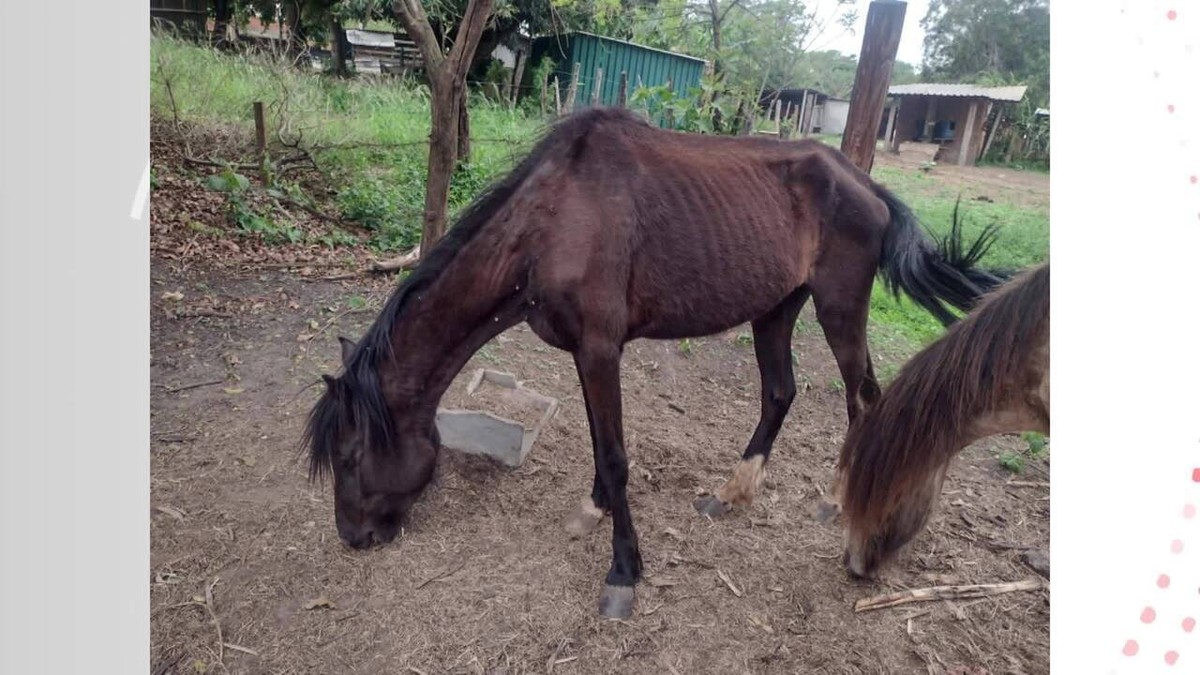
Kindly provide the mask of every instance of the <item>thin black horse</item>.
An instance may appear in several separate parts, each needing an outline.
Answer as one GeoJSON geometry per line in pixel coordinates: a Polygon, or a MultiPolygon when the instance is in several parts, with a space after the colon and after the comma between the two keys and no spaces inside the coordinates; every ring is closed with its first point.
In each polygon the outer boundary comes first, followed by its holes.
{"type": "Polygon", "coordinates": [[[543,341],[573,355],[582,388],[593,444],[595,475],[591,493],[571,522],[577,531],[594,527],[606,512],[612,516],[612,561],[598,607],[604,616],[629,617],[643,566],[626,493],[628,467],[623,443],[620,364],[624,344],[637,338],[672,339],[709,335],[751,321],[762,386],[762,415],[733,476],[715,495],[696,504],[713,515],[752,501],[776,436],[796,392],[789,345],[797,315],[810,296],[844,380],[850,422],[880,395],[865,339],[872,280],[880,273],[895,295],[902,291],[948,325],[956,319],[946,305],[965,311],[999,280],[973,267],[985,246],[939,248],[921,232],[912,211],[838,152],[818,142],[688,135],[656,129],[623,110],[597,109],[575,114],[554,126],[516,169],[477,199],[392,296],[357,346],[343,339],[343,374],[325,377],[326,389],[312,411],[305,434],[313,479],[333,473],[337,530],[344,541],[357,549],[394,539],[405,515],[432,477],[440,445],[434,417],[441,396],[470,357],[491,338],[524,320],[543,341]]]}

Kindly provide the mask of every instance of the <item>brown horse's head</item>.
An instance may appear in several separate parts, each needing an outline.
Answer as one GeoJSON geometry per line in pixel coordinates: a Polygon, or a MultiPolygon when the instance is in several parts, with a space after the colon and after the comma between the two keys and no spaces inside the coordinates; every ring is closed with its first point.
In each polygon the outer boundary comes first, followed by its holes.
{"type": "Polygon", "coordinates": [[[334,488],[336,525],[340,538],[352,548],[366,548],[375,543],[388,543],[398,534],[405,517],[432,477],[440,444],[435,426],[421,430],[406,429],[397,424],[380,388],[369,354],[356,354],[354,344],[341,337],[345,372],[339,377],[323,376],[326,389],[310,415],[304,441],[309,450],[310,478],[317,479],[332,473],[334,488]]]}

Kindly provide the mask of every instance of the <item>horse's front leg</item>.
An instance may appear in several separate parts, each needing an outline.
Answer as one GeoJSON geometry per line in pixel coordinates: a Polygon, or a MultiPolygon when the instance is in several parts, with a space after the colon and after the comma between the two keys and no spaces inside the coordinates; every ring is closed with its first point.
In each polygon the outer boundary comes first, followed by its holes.
{"type": "Polygon", "coordinates": [[[612,550],[613,559],[599,603],[600,614],[612,618],[627,618],[632,615],[634,600],[634,586],[641,578],[642,562],[626,494],[628,463],[623,444],[620,374],[621,347],[616,342],[584,340],[574,356],[587,410],[593,446],[596,475],[600,487],[604,492],[612,518],[613,530],[612,550]]]}

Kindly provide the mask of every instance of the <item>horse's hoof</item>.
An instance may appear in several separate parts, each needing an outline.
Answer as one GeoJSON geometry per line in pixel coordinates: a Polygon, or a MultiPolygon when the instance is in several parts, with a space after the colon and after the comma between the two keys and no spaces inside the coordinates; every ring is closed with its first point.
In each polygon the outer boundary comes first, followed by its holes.
{"type": "Polygon", "coordinates": [[[564,523],[564,529],[572,539],[581,538],[590,534],[599,524],[603,518],[603,512],[588,503],[583,503],[568,515],[564,523]]]}
{"type": "Polygon", "coordinates": [[[714,518],[720,517],[728,513],[732,510],[732,506],[726,504],[714,495],[704,495],[696,499],[693,504],[698,513],[714,518]]]}
{"type": "Polygon", "coordinates": [[[599,612],[603,617],[613,619],[627,619],[632,616],[635,597],[634,586],[618,586],[606,584],[602,592],[599,602],[599,612]]]}

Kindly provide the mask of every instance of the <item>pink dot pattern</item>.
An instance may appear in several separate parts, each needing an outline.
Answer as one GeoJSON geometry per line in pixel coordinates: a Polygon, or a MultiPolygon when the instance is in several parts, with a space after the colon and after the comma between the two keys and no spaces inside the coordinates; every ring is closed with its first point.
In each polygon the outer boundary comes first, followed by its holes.
{"type": "MultiPolygon", "coordinates": [[[[1200,605],[1191,606],[1178,604],[1186,595],[1192,603],[1200,599],[1200,590],[1193,585],[1197,541],[1193,541],[1200,502],[1194,489],[1200,487],[1200,466],[1190,469],[1191,493],[1174,515],[1167,539],[1169,552],[1159,549],[1164,558],[1154,583],[1158,590],[1147,589],[1147,603],[1141,607],[1136,628],[1125,635],[1120,650],[1131,671],[1148,672],[1157,666],[1178,672],[1200,672],[1196,662],[1200,657],[1196,642],[1200,605]]],[[[1198,7],[1189,4],[1179,11],[1180,0],[1152,0],[1152,2],[1122,2],[1121,14],[1133,13],[1136,8],[1147,12],[1142,15],[1157,25],[1154,30],[1165,38],[1180,41],[1181,52],[1191,57],[1195,50],[1194,28],[1200,16],[1186,11],[1198,7]]],[[[1149,103],[1175,122],[1199,113],[1194,98],[1185,100],[1180,91],[1165,90],[1157,100],[1149,103]]],[[[1200,167],[1194,157],[1185,159],[1180,173],[1185,185],[1194,188],[1200,184],[1200,167]]],[[[1156,81],[1164,81],[1176,67],[1167,68],[1168,60],[1150,63],[1155,69],[1146,75],[1156,81]]],[[[1144,34],[1137,34],[1136,45],[1145,45],[1144,34]]],[[[1187,141],[1181,140],[1178,145],[1183,153],[1187,153],[1187,141]]],[[[1178,52],[1164,52],[1171,59],[1178,58],[1178,52]]]]}

